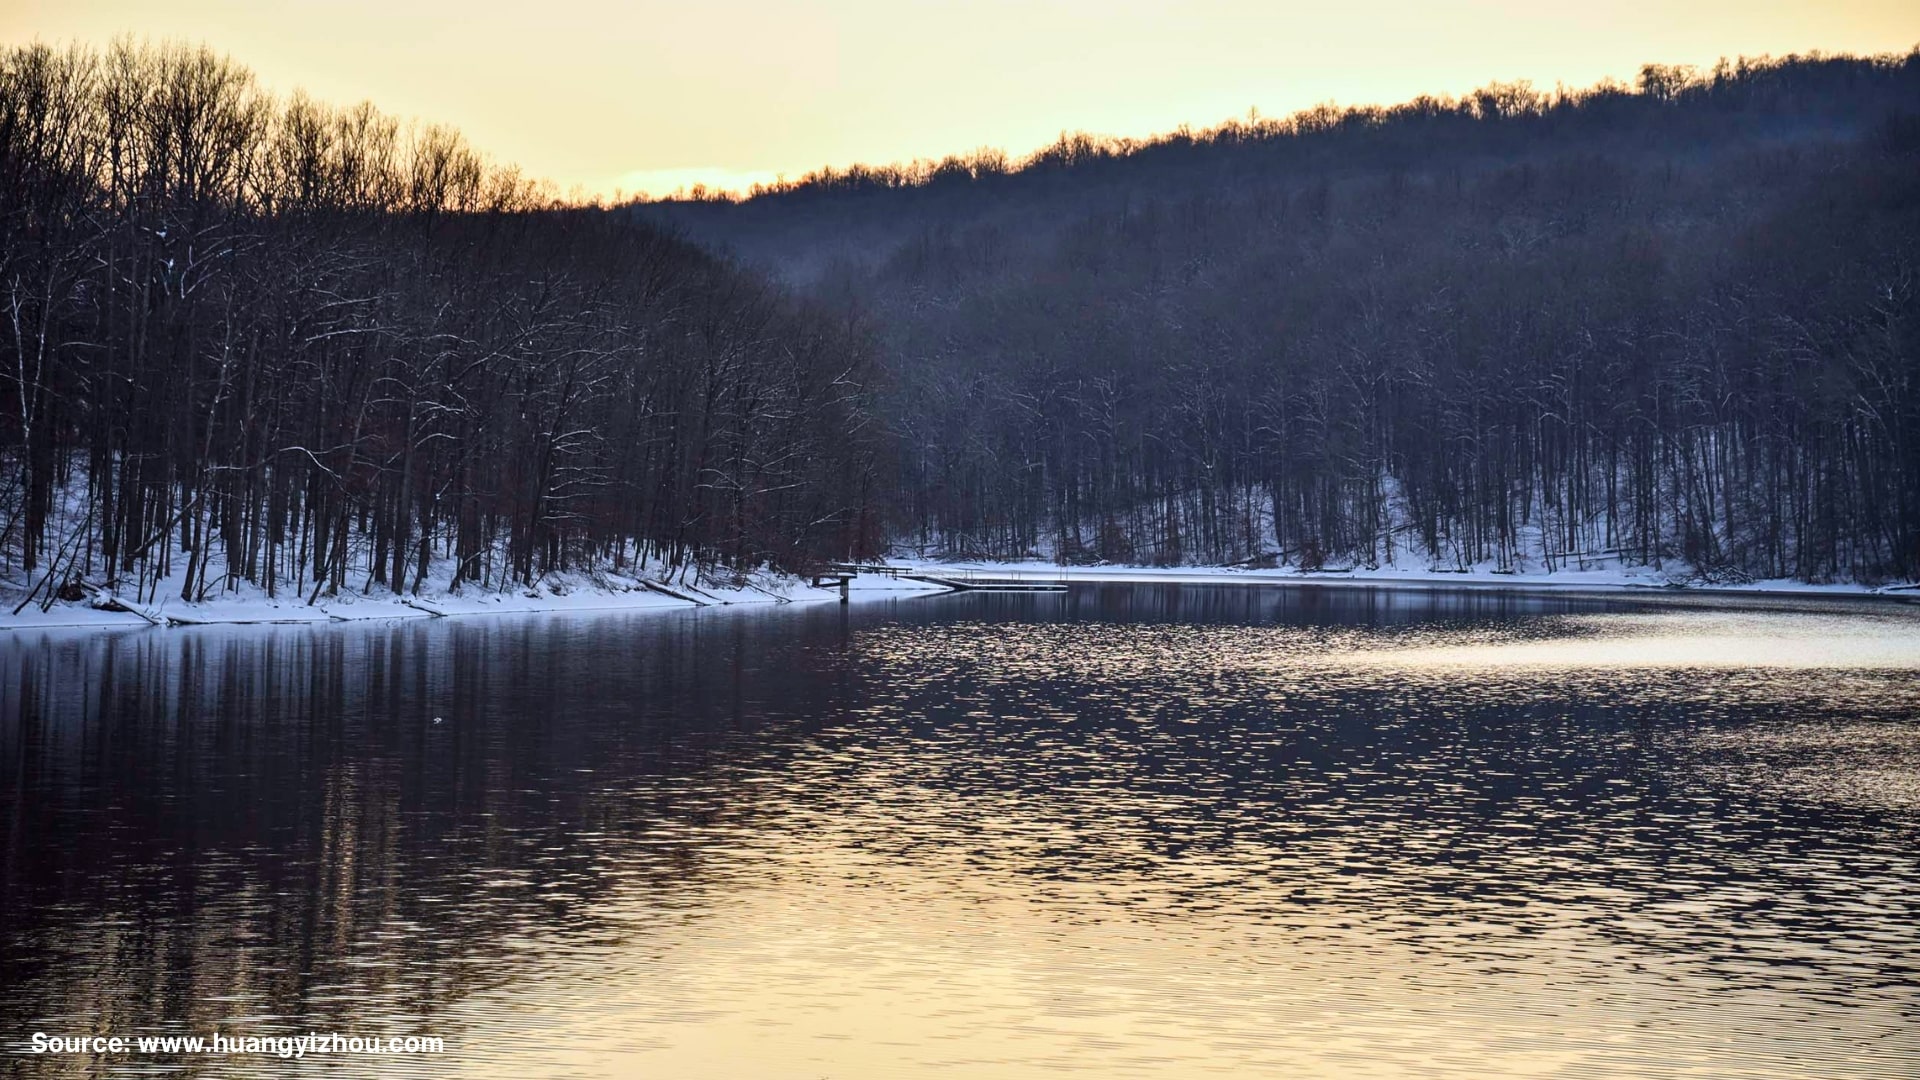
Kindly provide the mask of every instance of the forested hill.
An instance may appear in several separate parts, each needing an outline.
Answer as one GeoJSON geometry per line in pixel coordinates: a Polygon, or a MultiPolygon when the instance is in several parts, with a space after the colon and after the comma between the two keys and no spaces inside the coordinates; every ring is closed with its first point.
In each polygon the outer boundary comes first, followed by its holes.
{"type": "Polygon", "coordinates": [[[1524,85],[1494,85],[1465,98],[1247,120],[1135,143],[1072,136],[1020,163],[992,153],[907,166],[829,170],[744,199],[644,203],[633,210],[871,315],[891,374],[884,409],[897,436],[892,528],[897,542],[958,554],[1147,562],[1554,566],[1617,560],[1674,567],[1706,578],[1911,579],[1920,573],[1920,53],[1894,57],[1743,61],[1707,71],[1649,66],[1635,85],[1542,94],[1524,85]]]}
{"type": "Polygon", "coordinates": [[[867,416],[870,349],[845,324],[629,215],[561,206],[543,189],[485,161],[450,130],[261,92],[248,71],[203,49],[122,44],[103,51],[35,46],[0,51],[0,592],[8,606],[98,587],[141,600],[214,598],[246,587],[272,594],[525,586],[552,570],[715,563],[793,565],[860,547],[859,498],[874,461],[867,416]]]}
{"type": "Polygon", "coordinates": [[[828,171],[748,198],[580,208],[485,160],[448,129],[261,91],[247,70],[200,48],[0,49],[0,594],[10,605],[103,589],[138,598],[525,587],[554,570],[789,567],[896,546],[961,555],[1116,561],[1528,568],[1646,563],[1713,580],[1765,577],[1871,581],[1920,578],[1920,56],[1743,62],[1706,73],[1649,67],[1637,85],[1549,95],[1498,84],[1464,99],[1246,121],[1135,144],[1071,137],[1019,164],[987,152],[935,164],[828,171]]]}

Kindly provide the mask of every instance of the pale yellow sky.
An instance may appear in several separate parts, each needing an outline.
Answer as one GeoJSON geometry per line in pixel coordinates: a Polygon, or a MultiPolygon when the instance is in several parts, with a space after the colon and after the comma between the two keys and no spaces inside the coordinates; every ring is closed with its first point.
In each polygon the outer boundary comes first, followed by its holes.
{"type": "Polygon", "coordinates": [[[1494,79],[1587,85],[1607,75],[1629,80],[1642,62],[1711,64],[1717,57],[1806,51],[1903,52],[1920,43],[1920,5],[1910,0],[1622,0],[1564,4],[1539,0],[1322,2],[1074,0],[823,0],[817,3],[584,0],[514,3],[485,0],[0,0],[0,41],[105,41],[120,32],[206,43],[254,69],[266,85],[344,103],[367,99],[398,116],[452,123],[496,159],[587,193],[664,192],[694,180],[728,188],[820,166],[933,157],[986,145],[1023,155],[1068,129],[1137,136],[1244,115],[1251,106],[1275,116],[1320,102],[1390,103],[1424,93],[1460,93],[1494,79]]]}

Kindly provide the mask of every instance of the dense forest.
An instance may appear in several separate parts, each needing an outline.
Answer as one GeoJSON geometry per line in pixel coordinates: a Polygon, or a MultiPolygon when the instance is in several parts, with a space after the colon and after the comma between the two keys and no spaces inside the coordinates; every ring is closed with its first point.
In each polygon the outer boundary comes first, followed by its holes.
{"type": "Polygon", "coordinates": [[[1391,108],[1316,108],[1283,120],[1247,119],[1141,142],[1070,136],[1018,163],[991,152],[902,166],[825,171],[738,197],[681,198],[635,208],[825,298],[853,297],[873,317],[890,377],[882,407],[894,431],[893,539],[925,553],[1086,561],[1520,568],[1646,564],[1717,582],[1755,577],[1874,581],[1920,577],[1920,244],[1920,53],[1883,58],[1811,57],[1644,69],[1636,83],[1542,93],[1525,84],[1493,84],[1462,99],[1424,98],[1391,108]]]}
{"type": "Polygon", "coordinates": [[[311,599],[342,591],[526,587],[553,571],[690,567],[727,574],[885,552],[1108,562],[1520,568],[1645,564],[1701,579],[1911,580],[1920,577],[1920,55],[1739,61],[1706,71],[1650,65],[1636,83],[1541,93],[1522,83],[1384,108],[1331,108],[1133,141],[1071,135],[1019,162],[989,150],[933,163],[830,170],[742,195],[583,207],[484,159],[450,129],[264,92],[245,69],[204,49],[121,43],[102,50],[29,46],[0,51],[0,585],[10,607],[93,592],[198,599],[244,586],[311,599]]]}
{"type": "Polygon", "coordinates": [[[628,215],[560,205],[540,186],[487,163],[452,130],[262,92],[248,71],[203,49],[119,43],[104,51],[29,46],[0,52],[0,558],[14,606],[98,587],[151,602],[162,587],[190,601],[250,584],[266,591],[416,590],[434,574],[442,587],[508,588],[569,567],[792,565],[861,546],[859,506],[880,445],[870,417],[872,348],[849,324],[628,215]]]}

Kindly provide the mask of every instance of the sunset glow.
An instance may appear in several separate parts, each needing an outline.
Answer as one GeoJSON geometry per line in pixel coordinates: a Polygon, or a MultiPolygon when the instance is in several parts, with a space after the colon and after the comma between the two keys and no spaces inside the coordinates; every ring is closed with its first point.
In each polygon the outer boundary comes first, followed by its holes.
{"type": "Polygon", "coordinates": [[[935,157],[989,145],[1021,155],[1069,129],[1135,137],[1247,114],[1281,115],[1322,102],[1391,103],[1423,93],[1461,93],[1493,80],[1527,79],[1543,88],[1631,78],[1644,62],[1710,65],[1719,57],[1811,51],[1902,52],[1920,42],[1920,9],[1902,0],[1849,0],[1837,3],[1711,0],[1681,6],[1637,0],[1569,6],[1487,1],[1438,6],[1411,0],[1339,5],[1206,0],[1183,4],[1101,0],[842,0],[808,5],[759,1],[706,5],[596,0],[556,5],[428,0],[424,2],[199,0],[9,0],[0,7],[0,41],[104,42],[121,33],[205,43],[250,66],[269,87],[345,103],[368,98],[389,113],[456,125],[495,158],[585,194],[664,193],[699,182],[730,189],[830,165],[935,157]]]}

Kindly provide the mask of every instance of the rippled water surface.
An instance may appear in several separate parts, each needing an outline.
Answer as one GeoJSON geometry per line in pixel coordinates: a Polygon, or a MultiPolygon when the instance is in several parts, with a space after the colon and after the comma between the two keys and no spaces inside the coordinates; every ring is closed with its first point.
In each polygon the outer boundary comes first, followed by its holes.
{"type": "Polygon", "coordinates": [[[357,627],[219,629],[0,637],[0,1035],[0,1072],[74,1074],[752,1077],[1294,1076],[1909,1077],[1920,1075],[1920,609],[1890,605],[1701,605],[1482,593],[1134,586],[751,611],[447,620],[357,627]],[[29,1033],[433,1034],[449,1044],[440,1057],[308,1059],[22,1056],[29,1033]]]}

